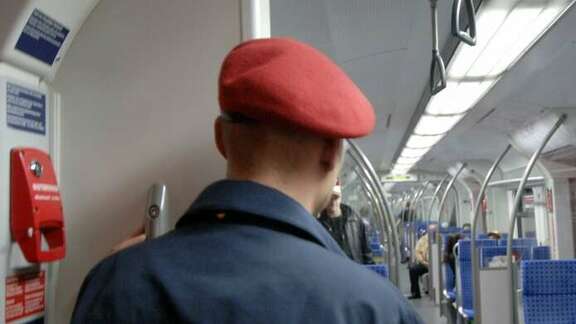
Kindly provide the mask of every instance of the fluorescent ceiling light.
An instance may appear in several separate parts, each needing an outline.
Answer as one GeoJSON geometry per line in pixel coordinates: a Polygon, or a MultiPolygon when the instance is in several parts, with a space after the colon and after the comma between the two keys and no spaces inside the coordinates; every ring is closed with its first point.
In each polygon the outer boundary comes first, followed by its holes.
{"type": "Polygon", "coordinates": [[[406,145],[406,148],[430,148],[443,138],[444,135],[428,136],[423,136],[412,134],[409,139],[406,145]]]}
{"type": "Polygon", "coordinates": [[[405,147],[402,152],[401,155],[401,156],[406,157],[421,157],[426,154],[429,150],[430,149],[429,147],[425,148],[411,148],[405,147]]]}
{"type": "MultiPolygon", "coordinates": [[[[477,59],[466,74],[466,78],[483,77],[493,75],[492,70],[514,42],[522,35],[523,30],[527,29],[530,23],[534,22],[541,11],[543,7],[534,6],[534,4],[519,4],[517,8],[511,12],[477,59]]],[[[510,61],[506,66],[511,63],[510,61]]]]}
{"type": "Polygon", "coordinates": [[[483,1],[476,16],[477,28],[477,37],[476,46],[471,46],[461,43],[457,48],[446,69],[447,75],[447,87],[441,92],[431,97],[426,106],[425,113],[418,122],[411,136],[406,144],[405,148],[429,148],[436,144],[466,113],[470,109],[476,105],[496,83],[505,71],[511,68],[564,12],[574,4],[576,0],[494,0],[483,1]]]}
{"type": "Polygon", "coordinates": [[[493,84],[488,81],[464,81],[460,82],[448,81],[447,86],[444,90],[431,98],[426,107],[426,113],[430,115],[455,115],[464,113],[473,107],[489,88],[493,84]]]}
{"type": "Polygon", "coordinates": [[[400,165],[412,165],[417,162],[420,158],[421,157],[407,157],[401,156],[398,158],[396,163],[400,165]]]}
{"type": "Polygon", "coordinates": [[[424,114],[426,115],[422,115],[419,121],[414,130],[414,134],[419,135],[429,136],[434,135],[441,135],[447,133],[457,122],[461,120],[464,115],[454,115],[442,116],[428,115],[424,114]]]}

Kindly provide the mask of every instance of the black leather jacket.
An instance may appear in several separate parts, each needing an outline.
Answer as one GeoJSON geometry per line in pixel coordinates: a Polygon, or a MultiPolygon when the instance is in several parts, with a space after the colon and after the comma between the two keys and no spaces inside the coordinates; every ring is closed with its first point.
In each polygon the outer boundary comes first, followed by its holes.
{"type": "Polygon", "coordinates": [[[338,217],[330,217],[324,210],[319,219],[321,223],[330,233],[346,254],[353,260],[359,263],[366,264],[373,264],[372,253],[368,245],[366,230],[367,225],[363,219],[348,205],[340,204],[342,215],[338,217]]]}

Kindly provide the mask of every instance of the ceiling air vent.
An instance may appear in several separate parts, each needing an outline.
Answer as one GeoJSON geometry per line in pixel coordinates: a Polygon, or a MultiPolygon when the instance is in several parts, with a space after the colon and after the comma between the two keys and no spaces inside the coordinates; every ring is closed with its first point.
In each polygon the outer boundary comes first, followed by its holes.
{"type": "Polygon", "coordinates": [[[518,130],[514,131],[510,135],[510,141],[515,148],[522,153],[529,156],[536,151],[547,133],[562,114],[567,114],[567,119],[560,127],[552,137],[544,149],[540,158],[546,160],[576,166],[576,108],[554,108],[546,111],[539,115],[534,119],[528,122],[525,126],[518,130]]]}

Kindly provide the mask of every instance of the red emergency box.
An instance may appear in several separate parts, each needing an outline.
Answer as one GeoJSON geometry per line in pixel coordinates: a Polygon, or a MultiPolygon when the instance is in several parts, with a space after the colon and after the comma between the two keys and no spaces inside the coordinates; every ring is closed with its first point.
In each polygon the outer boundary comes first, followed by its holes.
{"type": "Polygon", "coordinates": [[[34,263],[49,262],[65,258],[65,238],[62,206],[61,199],[53,166],[49,155],[41,150],[30,148],[16,148],[11,151],[11,184],[10,188],[11,204],[11,230],[13,239],[18,243],[27,261],[34,263]]]}

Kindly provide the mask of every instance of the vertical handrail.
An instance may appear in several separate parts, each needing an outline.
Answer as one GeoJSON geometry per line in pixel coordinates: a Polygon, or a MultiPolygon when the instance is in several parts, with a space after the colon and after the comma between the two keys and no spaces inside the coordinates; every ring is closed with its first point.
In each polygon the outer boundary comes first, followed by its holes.
{"type": "Polygon", "coordinates": [[[441,251],[442,251],[440,230],[442,222],[442,213],[447,200],[448,195],[450,191],[454,185],[458,177],[467,165],[466,163],[462,163],[446,187],[444,193],[440,202],[439,209],[438,223],[436,231],[435,240],[437,248],[438,254],[437,262],[438,276],[438,281],[437,281],[439,285],[438,289],[442,290],[443,284],[442,268],[442,264],[441,251]]]}
{"type": "Polygon", "coordinates": [[[452,178],[445,189],[444,193],[440,202],[439,209],[438,225],[440,226],[442,224],[441,219],[442,221],[442,212],[448,196],[450,190],[451,190],[460,174],[464,169],[467,165],[466,163],[462,163],[452,178]]]}
{"type": "Polygon", "coordinates": [[[456,0],[453,2],[452,21],[452,34],[463,42],[471,46],[476,46],[476,28],[475,9],[473,0],[466,0],[466,8],[468,19],[469,33],[464,32],[460,25],[460,19],[462,3],[462,0],[456,0]]]}
{"type": "Polygon", "coordinates": [[[389,237],[393,242],[394,247],[393,252],[395,261],[394,266],[390,269],[392,282],[399,286],[399,273],[400,251],[398,236],[398,234],[393,225],[394,223],[392,215],[384,195],[382,185],[374,169],[368,159],[352,140],[348,139],[347,141],[353,152],[355,152],[364,165],[372,179],[372,182],[376,190],[375,194],[380,201],[387,215],[387,219],[390,226],[391,232],[389,237]]]}
{"type": "Polygon", "coordinates": [[[438,0],[430,0],[431,10],[432,32],[432,41],[433,45],[432,50],[432,60],[430,72],[430,87],[432,95],[434,95],[445,89],[447,84],[446,79],[446,69],[444,61],[440,53],[439,47],[438,36],[438,11],[437,4],[438,0]],[[436,82],[435,74],[437,69],[439,73],[439,82],[436,82]]]}
{"type": "Polygon", "coordinates": [[[450,175],[446,175],[440,182],[436,188],[432,196],[432,200],[430,205],[429,210],[427,217],[427,224],[429,224],[431,222],[432,218],[432,213],[434,205],[434,202],[438,200],[438,194],[440,193],[442,186],[446,180],[450,177],[450,175]]]}
{"type": "Polygon", "coordinates": [[[481,317],[481,305],[480,296],[481,298],[479,273],[480,269],[478,252],[476,249],[477,224],[483,199],[488,186],[488,184],[496,170],[507,153],[508,153],[512,145],[507,145],[503,152],[499,155],[492,165],[485,177],[483,183],[479,192],[474,211],[471,227],[471,254],[472,258],[473,284],[475,318],[475,324],[480,324],[482,320],[481,317]]]}
{"type": "Polygon", "coordinates": [[[566,119],[566,114],[562,114],[546,135],[543,141],[538,148],[533,154],[528,164],[525,169],[523,176],[520,183],[517,188],[513,205],[509,215],[510,220],[507,244],[507,266],[509,285],[510,301],[512,310],[510,316],[510,323],[514,324],[518,324],[517,306],[515,286],[516,286],[514,273],[512,249],[513,236],[517,217],[517,212],[521,202],[522,196],[522,192],[524,189],[528,178],[537,160],[541,154],[544,148],[556,131],[566,119]]]}
{"type": "Polygon", "coordinates": [[[378,224],[377,224],[380,229],[382,241],[386,237],[387,252],[387,262],[389,269],[393,269],[394,265],[392,250],[394,250],[394,242],[390,239],[391,235],[391,231],[394,231],[394,225],[390,223],[385,214],[386,213],[378,196],[374,191],[375,190],[368,171],[363,165],[360,159],[355,154],[350,154],[351,157],[355,162],[357,166],[354,170],[361,180],[362,187],[368,195],[372,195],[376,201],[377,212],[380,217],[377,218],[378,224]]]}
{"type": "MultiPolygon", "coordinates": [[[[413,252],[416,244],[417,233],[414,224],[417,212],[417,207],[420,200],[427,188],[431,181],[427,179],[423,184],[421,189],[416,194],[411,205],[412,215],[409,220],[411,225],[410,232],[410,251],[413,252]]],[[[410,253],[410,260],[413,261],[414,259],[414,253],[410,253]]]]}
{"type": "MultiPolygon", "coordinates": [[[[386,260],[389,270],[393,266],[392,251],[393,247],[389,235],[389,231],[385,225],[386,219],[384,215],[384,211],[378,201],[375,197],[375,194],[371,190],[369,186],[366,182],[362,181],[361,186],[365,193],[371,201],[372,207],[376,207],[377,219],[377,225],[381,233],[380,239],[383,240],[384,230],[386,233],[386,237],[385,243],[387,247],[386,260]]],[[[362,178],[363,177],[359,175],[362,178]]]]}
{"type": "Polygon", "coordinates": [[[169,221],[168,198],[167,186],[163,184],[154,184],[149,191],[147,205],[144,218],[146,239],[153,239],[162,235],[169,231],[169,221]]]}

